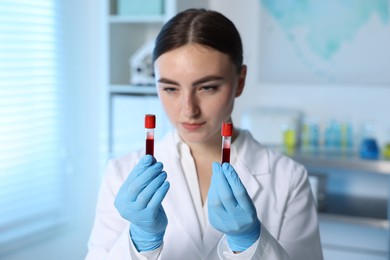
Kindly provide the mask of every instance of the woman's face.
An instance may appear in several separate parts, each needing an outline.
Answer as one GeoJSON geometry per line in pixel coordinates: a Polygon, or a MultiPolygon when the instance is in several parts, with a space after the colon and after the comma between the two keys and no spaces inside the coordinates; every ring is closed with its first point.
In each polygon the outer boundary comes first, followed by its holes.
{"type": "Polygon", "coordinates": [[[245,65],[239,75],[236,68],[227,55],[213,49],[197,44],[189,44],[165,53],[158,58],[155,62],[155,69],[158,94],[167,115],[183,140],[188,143],[200,143],[215,140],[214,138],[220,138],[220,131],[222,122],[228,122],[233,109],[234,99],[240,95],[244,87],[246,72],[245,65]]]}

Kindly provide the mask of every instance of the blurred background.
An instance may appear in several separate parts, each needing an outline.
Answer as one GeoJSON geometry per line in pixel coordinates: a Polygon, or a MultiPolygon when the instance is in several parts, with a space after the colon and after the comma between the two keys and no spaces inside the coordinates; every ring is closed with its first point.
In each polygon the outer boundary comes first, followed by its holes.
{"type": "Polygon", "coordinates": [[[390,236],[389,223],[390,129],[389,105],[390,89],[390,0],[277,1],[259,0],[236,1],[232,0],[147,0],[60,1],[56,0],[0,0],[0,259],[14,260],[29,259],[83,259],[87,251],[88,236],[92,226],[98,189],[108,159],[142,147],[144,135],[143,118],[146,113],[157,114],[156,139],[160,138],[171,128],[158,101],[153,82],[153,70],[150,59],[153,40],[163,23],[179,11],[191,7],[211,8],[224,13],[237,25],[244,43],[244,58],[248,68],[248,76],[244,93],[236,102],[233,120],[236,126],[251,129],[260,142],[292,157],[307,166],[320,217],[320,227],[325,259],[389,259],[390,236]]]}

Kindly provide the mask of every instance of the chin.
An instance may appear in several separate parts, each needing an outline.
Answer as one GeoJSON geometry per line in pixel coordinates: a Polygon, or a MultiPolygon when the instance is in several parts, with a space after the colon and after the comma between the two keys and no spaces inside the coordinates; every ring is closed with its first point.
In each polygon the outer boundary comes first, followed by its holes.
{"type": "Polygon", "coordinates": [[[191,143],[195,144],[198,143],[202,143],[206,141],[206,139],[201,137],[202,136],[198,136],[190,134],[180,134],[180,135],[182,139],[185,143],[191,143]]]}
{"type": "Polygon", "coordinates": [[[212,138],[212,135],[208,135],[207,133],[197,132],[190,133],[186,132],[179,132],[179,134],[182,140],[187,143],[190,144],[196,144],[209,143],[212,138]]]}

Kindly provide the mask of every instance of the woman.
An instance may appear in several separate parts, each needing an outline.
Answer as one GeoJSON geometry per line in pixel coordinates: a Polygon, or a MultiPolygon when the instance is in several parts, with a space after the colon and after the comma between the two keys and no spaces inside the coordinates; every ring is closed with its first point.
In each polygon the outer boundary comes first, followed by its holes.
{"type": "Polygon", "coordinates": [[[213,11],[191,9],[180,13],[164,25],[157,38],[153,55],[158,95],[175,131],[156,144],[154,157],[144,155],[144,151],[133,152],[121,158],[110,161],[100,192],[95,221],[90,240],[87,259],[295,259],[322,259],[322,254],[319,235],[317,215],[305,168],[285,156],[272,152],[256,142],[247,130],[234,129],[230,163],[219,164],[221,153],[221,123],[230,121],[235,98],[240,96],[244,88],[247,68],[243,63],[242,43],[238,32],[233,23],[221,14],[213,11]]]}

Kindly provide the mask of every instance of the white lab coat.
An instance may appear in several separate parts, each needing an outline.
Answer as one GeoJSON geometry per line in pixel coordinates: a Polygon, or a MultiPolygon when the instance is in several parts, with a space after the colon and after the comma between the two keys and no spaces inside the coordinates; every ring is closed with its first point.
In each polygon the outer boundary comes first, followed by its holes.
{"type": "MultiPolygon", "coordinates": [[[[309,184],[305,168],[287,157],[266,149],[255,140],[248,131],[240,130],[241,143],[239,148],[232,144],[232,150],[236,149],[237,157],[233,166],[240,177],[255,205],[259,219],[262,223],[261,234],[256,251],[252,259],[278,259],[315,260],[323,259],[320,240],[316,208],[309,184]]],[[[222,252],[229,251],[225,236],[208,225],[202,238],[200,226],[186,181],[185,177],[182,172],[177,144],[173,133],[169,133],[161,142],[156,143],[155,150],[155,157],[164,164],[164,169],[167,173],[170,187],[163,204],[168,220],[168,224],[164,238],[160,259],[167,260],[233,259],[222,252]]],[[[114,206],[114,199],[123,182],[145,151],[140,151],[109,162],[108,168],[103,181],[99,196],[95,220],[90,239],[87,259],[136,259],[134,253],[134,247],[129,236],[129,223],[121,217],[114,206]]]]}

